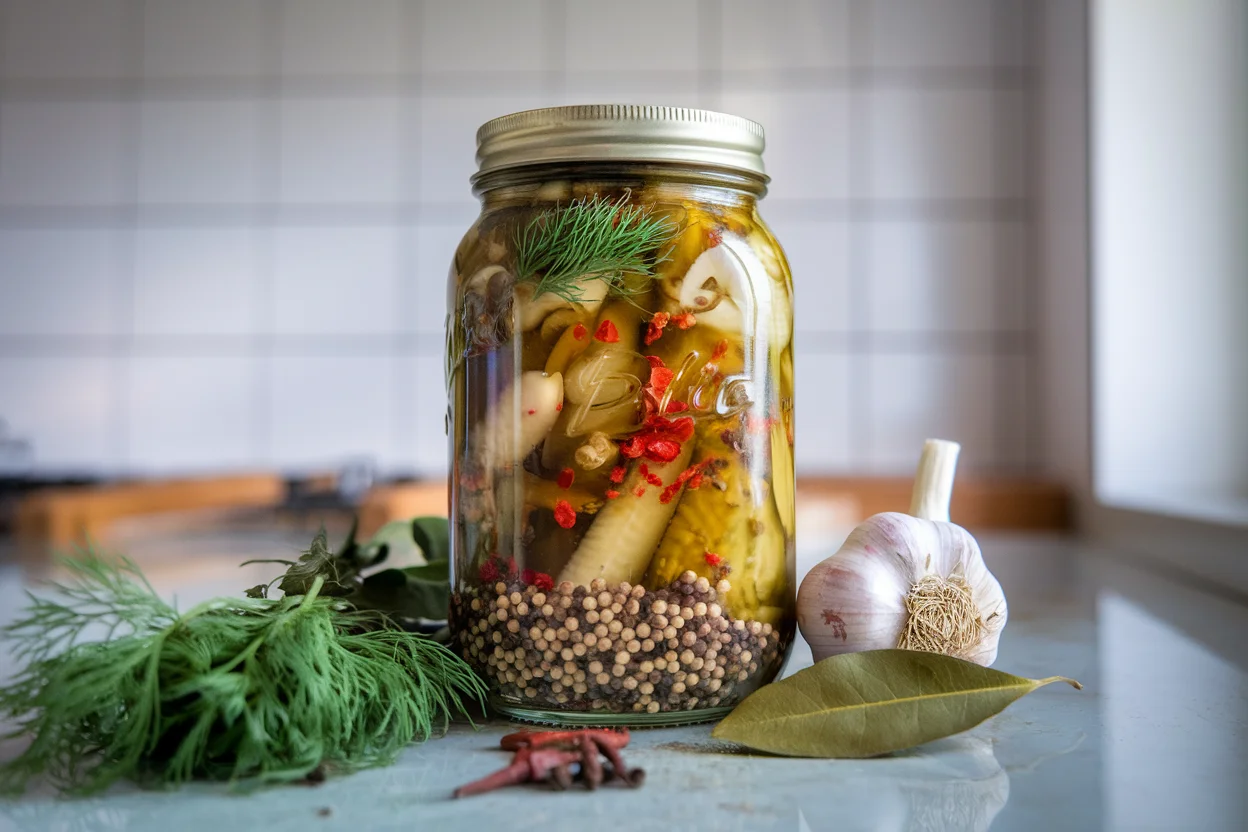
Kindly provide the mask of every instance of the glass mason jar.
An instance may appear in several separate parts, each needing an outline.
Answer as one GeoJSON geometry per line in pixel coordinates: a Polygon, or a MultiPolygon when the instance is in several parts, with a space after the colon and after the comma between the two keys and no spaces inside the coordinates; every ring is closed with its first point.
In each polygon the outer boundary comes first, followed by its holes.
{"type": "Polygon", "coordinates": [[[756,210],[768,181],[762,165],[763,133],[760,125],[730,115],[675,108],[604,105],[556,108],[512,114],[485,124],[477,134],[479,170],[472,181],[484,209],[457,249],[449,278],[447,335],[453,571],[452,628],[458,650],[489,683],[492,707],[516,719],[565,724],[677,724],[716,719],[779,671],[795,634],[792,283],[784,254],[756,210]]]}

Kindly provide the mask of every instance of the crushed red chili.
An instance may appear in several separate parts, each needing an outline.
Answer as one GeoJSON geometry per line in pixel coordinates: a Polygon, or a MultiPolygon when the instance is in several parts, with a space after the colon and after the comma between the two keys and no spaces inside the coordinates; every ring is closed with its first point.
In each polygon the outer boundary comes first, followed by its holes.
{"type": "Polygon", "coordinates": [[[624,466],[614,466],[609,477],[610,481],[617,484],[622,483],[626,474],[626,470],[624,466]]]}
{"type": "Polygon", "coordinates": [[[558,486],[563,489],[569,489],[575,480],[575,472],[572,468],[568,467],[562,470],[559,475],[557,481],[558,486]]]}
{"type": "Polygon", "coordinates": [[[707,230],[706,237],[707,247],[712,248],[716,247],[722,243],[723,233],[721,229],[715,228],[707,230]]]}
{"type": "Polygon", "coordinates": [[[662,479],[656,474],[650,471],[648,465],[645,463],[641,463],[639,470],[641,475],[648,483],[657,487],[661,487],[663,484],[662,479]]]}
{"type": "Polygon", "coordinates": [[[617,343],[619,339],[618,329],[612,321],[608,319],[603,321],[595,333],[595,339],[604,343],[617,343]]]}
{"type": "Polygon", "coordinates": [[[634,492],[635,496],[640,497],[644,496],[646,489],[644,484],[637,487],[634,492]]]}
{"type": "Polygon", "coordinates": [[[722,560],[721,556],[715,553],[707,551],[704,555],[704,559],[707,564],[713,567],[721,564],[722,560]]]}
{"type": "Polygon", "coordinates": [[[554,517],[556,521],[562,528],[569,529],[575,525],[576,519],[576,512],[567,500],[561,499],[556,502],[554,509],[554,517]]]}
{"type": "Polygon", "coordinates": [[[664,329],[670,320],[670,313],[660,311],[655,313],[648,325],[647,332],[643,340],[646,345],[651,345],[661,337],[664,329]]]}
{"type": "Polygon", "coordinates": [[[617,499],[620,495],[620,491],[613,489],[608,489],[605,493],[606,499],[617,499]]]}
{"type": "Polygon", "coordinates": [[[729,344],[727,338],[719,342],[714,349],[711,356],[711,361],[716,361],[723,357],[728,352],[729,344]]]}
{"type": "Polygon", "coordinates": [[[573,337],[577,340],[582,340],[588,335],[588,331],[584,324],[578,322],[573,329],[573,337]]]}

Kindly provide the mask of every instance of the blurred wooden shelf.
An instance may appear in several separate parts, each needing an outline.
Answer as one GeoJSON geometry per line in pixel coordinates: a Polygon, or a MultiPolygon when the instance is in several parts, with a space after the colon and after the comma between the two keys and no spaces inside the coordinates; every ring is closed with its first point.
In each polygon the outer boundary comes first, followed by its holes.
{"type": "MultiPolygon", "coordinates": [[[[213,510],[280,507],[286,495],[286,482],[275,473],[236,476],[120,483],[115,485],[54,489],[35,493],[18,506],[16,527],[19,540],[57,549],[108,539],[110,526],[129,518],[213,510]]],[[[954,521],[970,529],[1062,530],[1070,527],[1069,497],[1057,484],[1031,479],[979,479],[968,477],[957,480],[950,513],[954,521]]],[[[807,533],[852,526],[869,516],[882,511],[905,511],[909,505],[911,482],[908,478],[802,478],[797,485],[797,502],[801,528],[807,533]]],[[[422,515],[446,515],[448,508],[447,486],[441,481],[381,485],[370,490],[358,508],[361,537],[370,535],[387,522],[422,515]]]]}
{"type": "Polygon", "coordinates": [[[285,481],[277,474],[248,474],[243,475],[186,479],[161,479],[101,485],[51,489],[37,492],[19,503],[15,520],[16,535],[20,541],[37,543],[59,549],[104,540],[111,524],[123,518],[193,510],[276,506],[284,499],[286,491],[285,481]]]}

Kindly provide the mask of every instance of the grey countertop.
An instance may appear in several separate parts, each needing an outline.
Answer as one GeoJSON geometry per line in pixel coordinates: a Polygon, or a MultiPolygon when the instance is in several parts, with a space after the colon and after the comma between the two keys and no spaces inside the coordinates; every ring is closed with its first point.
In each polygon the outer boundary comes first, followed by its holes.
{"type": "MultiPolygon", "coordinates": [[[[287,787],[239,796],[220,786],[199,784],[174,792],[142,792],[126,786],[86,800],[61,800],[40,787],[19,800],[0,803],[0,830],[147,830],[470,829],[556,830],[587,829],[984,830],[1038,829],[1199,830],[1248,829],[1248,610],[1233,597],[1137,568],[1126,559],[1100,555],[1069,539],[1017,535],[982,539],[987,558],[1006,590],[1012,608],[996,668],[1027,676],[1067,675],[1085,683],[1082,693],[1061,685],[1043,688],[969,733],[884,758],[865,760],[797,760],[725,752],[709,740],[709,726],[635,732],[626,760],[648,771],[643,790],[554,793],[538,788],[517,788],[457,802],[448,798],[452,788],[504,765],[509,757],[495,748],[506,723],[454,728],[449,735],[409,749],[395,766],[330,780],[316,788],[287,787]]],[[[262,555],[286,549],[289,539],[248,534],[189,539],[145,565],[159,590],[177,592],[183,604],[248,585],[251,575],[237,572],[239,551],[262,555]]],[[[13,617],[29,574],[16,566],[0,567],[0,623],[13,617]]],[[[804,542],[799,553],[799,571],[834,549],[834,539],[804,542]]],[[[799,642],[786,672],[809,665],[809,649],[799,642]]]]}

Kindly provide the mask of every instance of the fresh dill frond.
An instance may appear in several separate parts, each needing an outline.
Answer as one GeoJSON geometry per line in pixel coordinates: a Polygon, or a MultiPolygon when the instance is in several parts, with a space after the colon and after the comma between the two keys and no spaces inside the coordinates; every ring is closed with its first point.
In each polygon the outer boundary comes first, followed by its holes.
{"type": "Polygon", "coordinates": [[[624,275],[654,276],[654,266],[663,261],[659,251],[675,238],[680,228],[668,218],[654,216],[644,207],[629,204],[630,194],[626,194],[614,201],[597,195],[572,201],[568,206],[549,209],[535,217],[517,233],[515,242],[517,280],[534,285],[534,298],[550,292],[570,302],[580,301],[584,293],[583,281],[590,278],[603,279],[614,290],[620,290],[624,275]]]}
{"type": "Polygon", "coordinates": [[[467,665],[447,648],[425,637],[393,627],[383,614],[356,610],[342,599],[322,595],[325,579],[318,575],[306,593],[278,599],[214,599],[180,615],[157,595],[132,563],[111,564],[90,554],[69,564],[73,582],[55,585],[52,596],[33,595],[25,617],[0,631],[24,666],[9,686],[0,689],[0,720],[15,725],[8,738],[29,737],[30,745],[16,758],[0,766],[0,792],[21,792],[32,776],[45,775],[64,792],[96,792],[123,778],[154,785],[181,783],[196,777],[263,784],[301,779],[318,770],[351,770],[387,763],[409,742],[423,739],[484,696],[484,686],[467,665]]]}

